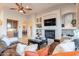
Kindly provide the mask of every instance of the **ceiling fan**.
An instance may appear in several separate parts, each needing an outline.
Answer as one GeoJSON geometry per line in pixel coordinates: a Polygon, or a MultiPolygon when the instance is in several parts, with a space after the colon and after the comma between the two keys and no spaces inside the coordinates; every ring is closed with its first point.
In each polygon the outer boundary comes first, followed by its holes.
{"type": "Polygon", "coordinates": [[[31,10],[33,9],[28,6],[24,7],[23,7],[22,3],[16,3],[17,8],[9,8],[12,10],[16,10],[25,14],[26,12],[26,10],[31,10]]]}

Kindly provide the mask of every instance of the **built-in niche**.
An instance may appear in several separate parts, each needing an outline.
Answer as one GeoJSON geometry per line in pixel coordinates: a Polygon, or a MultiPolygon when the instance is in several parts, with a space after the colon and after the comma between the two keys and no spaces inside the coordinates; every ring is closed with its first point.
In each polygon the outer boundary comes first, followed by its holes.
{"type": "Polygon", "coordinates": [[[38,17],[36,20],[36,38],[41,38],[42,36],[42,17],[38,17]]]}
{"type": "Polygon", "coordinates": [[[67,13],[63,15],[62,16],[62,37],[64,38],[68,38],[73,37],[74,33],[73,32],[76,28],[76,16],[75,12],[70,12],[68,13],[67,13]]]}
{"type": "Polygon", "coordinates": [[[18,21],[17,20],[7,19],[7,36],[10,37],[18,37],[18,21]]]}
{"type": "Polygon", "coordinates": [[[63,15],[62,16],[62,27],[67,28],[72,27],[76,27],[76,18],[75,13],[67,13],[63,15]]]}

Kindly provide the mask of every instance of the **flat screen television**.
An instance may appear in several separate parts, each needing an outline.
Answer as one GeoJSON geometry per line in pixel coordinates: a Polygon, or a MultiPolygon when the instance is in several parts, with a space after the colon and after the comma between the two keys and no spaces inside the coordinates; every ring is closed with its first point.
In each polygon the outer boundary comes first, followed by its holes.
{"type": "Polygon", "coordinates": [[[55,26],[56,24],[56,18],[51,18],[49,19],[45,19],[44,22],[44,26],[55,26]]]}

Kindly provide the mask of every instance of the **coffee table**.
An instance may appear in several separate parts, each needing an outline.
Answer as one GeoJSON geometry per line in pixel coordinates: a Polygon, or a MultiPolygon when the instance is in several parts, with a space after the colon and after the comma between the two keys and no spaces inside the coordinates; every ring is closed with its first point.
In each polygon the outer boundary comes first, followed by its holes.
{"type": "Polygon", "coordinates": [[[29,41],[28,39],[29,43],[38,44],[38,49],[40,49],[40,46],[45,43],[48,44],[47,41],[48,40],[44,40],[34,39],[29,39],[29,41]]]}

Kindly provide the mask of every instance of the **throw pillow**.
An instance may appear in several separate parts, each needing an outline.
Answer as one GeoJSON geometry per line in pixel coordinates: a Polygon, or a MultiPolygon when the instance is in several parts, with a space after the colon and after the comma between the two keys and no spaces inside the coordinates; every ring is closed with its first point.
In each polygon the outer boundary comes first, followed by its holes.
{"type": "Polygon", "coordinates": [[[24,52],[27,45],[26,45],[19,43],[18,42],[16,50],[17,54],[22,55],[24,52]]]}
{"type": "Polygon", "coordinates": [[[66,42],[68,43],[64,43],[60,44],[61,47],[64,51],[65,52],[75,51],[75,43],[73,42],[66,42]]]}
{"type": "Polygon", "coordinates": [[[26,46],[26,47],[25,51],[30,51],[35,52],[37,50],[38,46],[37,44],[33,44],[26,46]]]}

